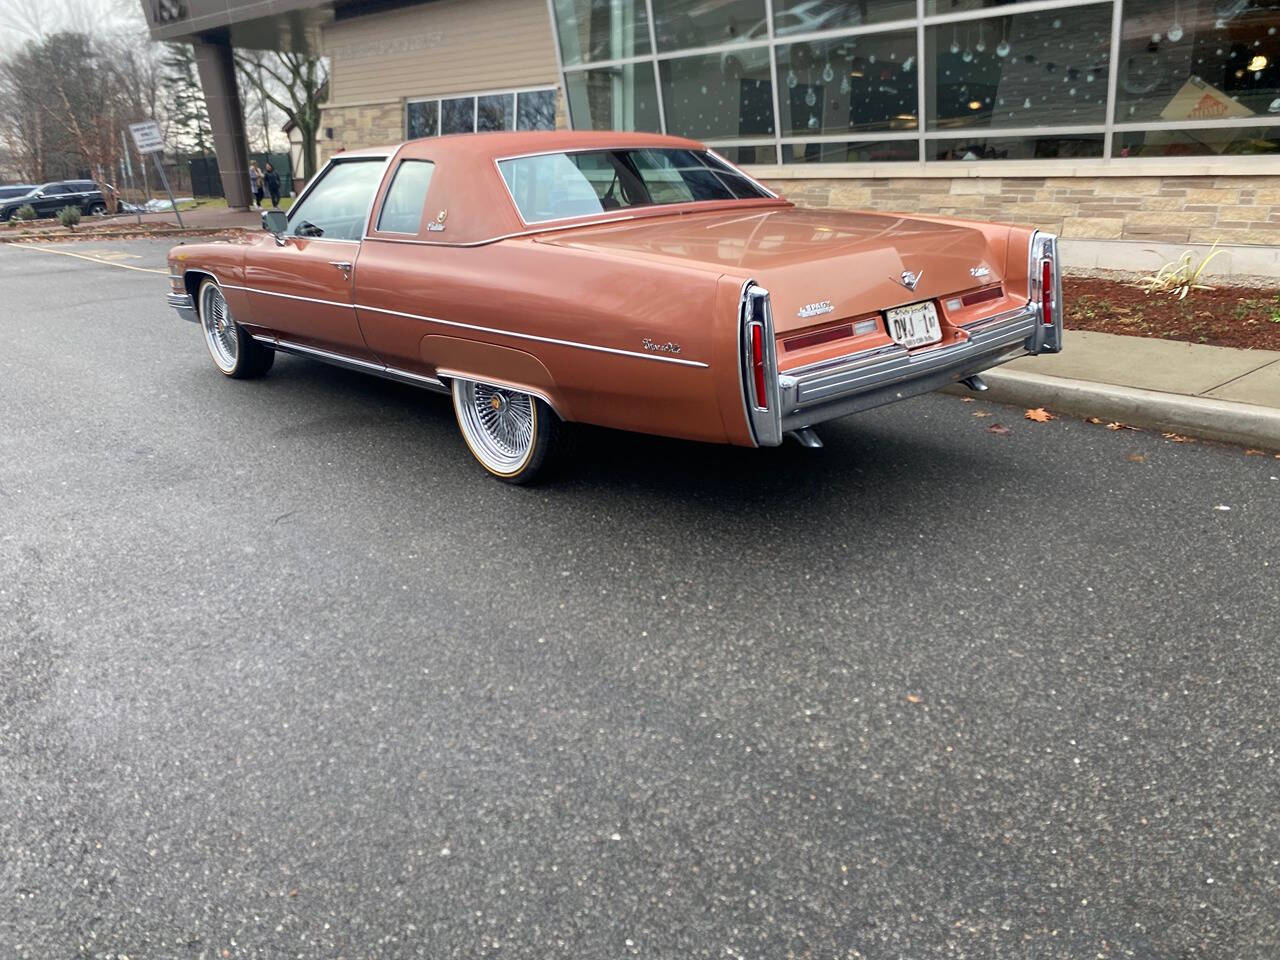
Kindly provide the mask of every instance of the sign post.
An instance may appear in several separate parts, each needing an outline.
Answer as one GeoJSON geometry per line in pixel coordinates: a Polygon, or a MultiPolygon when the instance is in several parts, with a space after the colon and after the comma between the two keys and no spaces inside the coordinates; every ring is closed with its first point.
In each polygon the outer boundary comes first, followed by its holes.
{"type": "MultiPolygon", "coordinates": [[[[128,143],[123,130],[121,130],[121,134],[123,155],[122,162],[124,167],[124,171],[129,189],[133,190],[135,186],[132,160],[129,150],[128,143]]],[[[141,203],[135,205],[135,213],[139,227],[141,224],[141,203]]]]}
{"type": "Polygon", "coordinates": [[[153,120],[130,124],[129,129],[139,154],[151,153],[163,184],[180,227],[184,225],[159,155],[163,152],[165,144],[158,124],[153,120]]]}

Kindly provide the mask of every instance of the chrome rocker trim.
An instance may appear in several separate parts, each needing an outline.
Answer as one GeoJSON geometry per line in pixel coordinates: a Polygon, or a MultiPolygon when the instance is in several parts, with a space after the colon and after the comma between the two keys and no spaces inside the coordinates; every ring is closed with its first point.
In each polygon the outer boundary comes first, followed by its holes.
{"type": "Polygon", "coordinates": [[[188,294],[168,293],[166,297],[168,305],[176,310],[181,318],[190,322],[198,323],[197,310],[192,296],[188,294]]]}
{"type": "Polygon", "coordinates": [[[450,393],[450,387],[437,378],[374,362],[361,360],[319,348],[309,346],[267,335],[253,334],[253,339],[282,352],[318,360],[338,367],[372,375],[444,394],[450,393]]]}

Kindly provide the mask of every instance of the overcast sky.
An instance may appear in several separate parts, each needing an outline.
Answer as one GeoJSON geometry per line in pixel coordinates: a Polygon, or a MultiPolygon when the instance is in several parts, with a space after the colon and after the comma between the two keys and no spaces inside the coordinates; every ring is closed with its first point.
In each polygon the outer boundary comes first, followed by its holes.
{"type": "Polygon", "coordinates": [[[24,43],[61,30],[78,30],[88,32],[127,30],[145,31],[146,27],[140,0],[0,0],[0,52],[6,53],[24,43]]]}

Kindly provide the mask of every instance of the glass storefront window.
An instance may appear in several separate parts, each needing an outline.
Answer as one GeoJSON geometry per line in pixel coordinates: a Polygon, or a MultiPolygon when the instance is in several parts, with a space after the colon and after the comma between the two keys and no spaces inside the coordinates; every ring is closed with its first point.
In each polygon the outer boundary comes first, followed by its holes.
{"type": "Polygon", "coordinates": [[[655,34],[659,52],[689,49],[728,43],[742,43],[767,40],[768,34],[764,0],[652,0],[655,23],[655,34]]]}
{"type": "Polygon", "coordinates": [[[470,97],[447,99],[441,101],[441,134],[467,133],[474,132],[475,110],[475,97],[470,97]]]}
{"type": "Polygon", "coordinates": [[[915,139],[871,142],[828,142],[784,143],[782,147],[783,163],[866,163],[919,161],[919,145],[915,139]]]}
{"type": "Polygon", "coordinates": [[[918,127],[916,31],[901,31],[781,45],[777,47],[780,118],[783,135],[834,134],[865,130],[909,130],[918,127]]]}
{"type": "Polygon", "coordinates": [[[536,91],[521,92],[516,95],[516,130],[554,130],[556,125],[556,90],[540,90],[536,91]]]}
{"type": "Polygon", "coordinates": [[[713,148],[715,152],[730,162],[736,164],[776,164],[776,150],[774,144],[763,145],[717,146],[713,148]]]}
{"type": "Polygon", "coordinates": [[[926,0],[925,14],[929,16],[964,12],[1003,6],[1013,3],[1023,2],[1023,0],[926,0]]]}
{"type": "Polygon", "coordinates": [[[501,94],[480,96],[477,101],[476,130],[480,132],[512,130],[514,121],[514,94],[501,94]]]}
{"type": "Polygon", "coordinates": [[[660,127],[652,62],[645,61],[635,64],[565,73],[566,93],[573,125],[578,129],[658,131],[660,127]]]}
{"type": "Polygon", "coordinates": [[[1014,160],[1096,158],[1103,156],[1104,134],[1097,133],[1002,137],[994,135],[960,139],[931,139],[927,141],[927,157],[932,160],[951,161],[1014,160]]]}
{"type": "MultiPolygon", "coordinates": [[[[1097,157],[1262,155],[1274,152],[1280,115],[1280,0],[551,0],[571,124],[576,128],[653,130],[702,139],[742,163],[855,163],[1097,157]],[[1158,124],[1174,128],[1162,131],[1134,129],[1158,124]]],[[[443,104],[437,124],[445,130],[450,122],[443,104]]],[[[432,120],[413,114],[413,123],[429,129],[432,120]]]]}
{"type": "Polygon", "coordinates": [[[406,133],[408,139],[437,136],[438,130],[439,102],[431,99],[430,101],[412,101],[406,104],[406,133]]]}
{"type": "Polygon", "coordinates": [[[1280,4],[1271,0],[1239,0],[1229,3],[1206,0],[1126,0],[1116,81],[1116,122],[1229,119],[1246,120],[1253,116],[1280,116],[1280,4]]]}
{"type": "Polygon", "coordinates": [[[710,140],[772,136],[774,132],[773,99],[769,47],[734,48],[718,53],[660,61],[663,104],[668,130],[699,139],[710,140]]]}
{"type": "Polygon", "coordinates": [[[1280,156],[1280,127],[1260,127],[1143,131],[1117,131],[1113,142],[1112,155],[1118,157],[1167,157],[1254,155],[1280,156]]]}
{"type": "Polygon", "coordinates": [[[1105,120],[1111,27],[1111,5],[1109,4],[1035,12],[931,26],[926,30],[926,58],[933,77],[928,87],[927,115],[929,128],[1064,126],[1101,123],[1105,120]]]}
{"type": "Polygon", "coordinates": [[[563,63],[567,66],[645,55],[651,51],[645,0],[555,0],[554,9],[563,63]]]}
{"type": "Polygon", "coordinates": [[[774,0],[774,35],[780,37],[795,34],[857,27],[869,24],[914,19],[916,15],[916,0],[871,0],[867,2],[843,2],[839,0],[774,0]]]}

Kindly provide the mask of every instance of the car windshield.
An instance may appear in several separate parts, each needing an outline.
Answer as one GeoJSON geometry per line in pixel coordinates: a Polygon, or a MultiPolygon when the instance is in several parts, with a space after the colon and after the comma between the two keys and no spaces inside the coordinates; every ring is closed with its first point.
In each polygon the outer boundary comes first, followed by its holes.
{"type": "Polygon", "coordinates": [[[498,165],[524,222],[531,223],[585,216],[623,208],[692,202],[766,198],[770,195],[734,169],[708,152],[670,148],[608,149],[553,153],[502,160],[498,165]]]}

